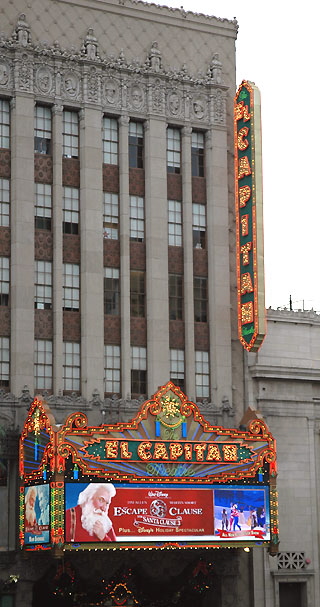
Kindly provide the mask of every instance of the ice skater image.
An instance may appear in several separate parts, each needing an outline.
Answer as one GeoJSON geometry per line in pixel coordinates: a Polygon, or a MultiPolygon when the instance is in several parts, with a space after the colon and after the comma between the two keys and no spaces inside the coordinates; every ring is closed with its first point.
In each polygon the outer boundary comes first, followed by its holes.
{"type": "Polygon", "coordinates": [[[230,528],[231,530],[233,525],[233,531],[235,531],[237,526],[240,531],[241,531],[241,527],[239,524],[239,512],[237,504],[233,504],[230,515],[230,528]]]}

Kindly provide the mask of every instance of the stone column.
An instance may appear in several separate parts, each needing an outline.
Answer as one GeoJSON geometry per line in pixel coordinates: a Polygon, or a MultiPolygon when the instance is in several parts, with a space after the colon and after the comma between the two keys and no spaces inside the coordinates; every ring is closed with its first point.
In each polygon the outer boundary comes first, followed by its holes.
{"type": "Polygon", "coordinates": [[[53,222],[53,325],[54,329],[53,334],[53,393],[56,394],[63,391],[63,316],[62,308],[63,304],[63,236],[62,232],[63,212],[62,161],[62,115],[63,109],[62,105],[55,105],[52,110],[53,119],[52,124],[52,132],[53,140],[52,145],[53,167],[52,216],[53,222]]]}
{"type": "Polygon", "coordinates": [[[148,384],[147,393],[151,395],[170,378],[169,350],[169,313],[168,290],[168,215],[167,192],[166,155],[166,124],[163,119],[150,118],[145,128],[145,230],[146,252],[146,286],[147,298],[146,302],[147,314],[147,356],[148,384]]]}
{"type": "Polygon", "coordinates": [[[230,296],[229,236],[227,153],[227,131],[218,127],[207,133],[205,154],[206,158],[207,207],[208,259],[208,290],[210,333],[210,369],[211,401],[218,405],[222,402],[222,397],[226,397],[232,406],[232,380],[231,347],[230,296]]]}
{"type": "Polygon", "coordinates": [[[81,392],[83,397],[90,400],[95,389],[103,395],[104,360],[103,291],[103,247],[102,224],[102,154],[101,131],[101,111],[86,105],[80,115],[80,216],[81,260],[80,277],[81,299],[81,392]]]}
{"type": "Polygon", "coordinates": [[[119,178],[120,200],[120,291],[121,313],[121,393],[124,399],[131,394],[131,356],[130,333],[130,222],[129,199],[129,167],[128,146],[129,120],[128,116],[122,116],[119,120],[119,178]]]}
{"type": "Polygon", "coordinates": [[[193,245],[192,222],[192,180],[191,157],[191,138],[192,130],[189,126],[182,129],[182,186],[183,208],[183,238],[184,260],[184,313],[185,335],[185,391],[191,401],[195,399],[195,349],[194,326],[194,300],[193,293],[194,289],[193,284],[193,245]]]}
{"type": "Polygon", "coordinates": [[[11,105],[11,140],[12,144],[11,155],[11,286],[10,290],[11,298],[11,354],[10,359],[11,391],[18,396],[26,383],[33,395],[34,361],[34,200],[35,196],[34,177],[34,98],[22,93],[16,96],[11,105]]]}

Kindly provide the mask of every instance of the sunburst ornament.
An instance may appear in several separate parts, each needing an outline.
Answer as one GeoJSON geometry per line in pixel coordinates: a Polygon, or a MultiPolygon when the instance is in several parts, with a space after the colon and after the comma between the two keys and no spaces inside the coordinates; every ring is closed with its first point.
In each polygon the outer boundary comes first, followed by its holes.
{"type": "Polygon", "coordinates": [[[178,400],[167,395],[167,396],[162,398],[161,401],[162,407],[162,411],[165,417],[169,419],[178,416],[180,412],[180,407],[179,402],[178,400]]]}

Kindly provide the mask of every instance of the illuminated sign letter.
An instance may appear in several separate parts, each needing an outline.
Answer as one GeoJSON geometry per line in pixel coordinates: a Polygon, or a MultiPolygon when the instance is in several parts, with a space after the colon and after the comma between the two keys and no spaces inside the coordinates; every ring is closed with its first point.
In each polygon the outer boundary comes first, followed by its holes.
{"type": "Polygon", "coordinates": [[[248,140],[244,138],[248,135],[249,129],[248,127],[242,127],[238,132],[238,137],[237,141],[238,149],[240,150],[244,150],[248,148],[249,144],[248,140]]]}
{"type": "Polygon", "coordinates": [[[183,449],[180,443],[170,443],[170,459],[175,460],[179,458],[183,453],[183,449]]]}
{"type": "Polygon", "coordinates": [[[251,169],[248,157],[244,156],[239,159],[239,163],[238,178],[240,179],[246,176],[250,176],[251,174],[251,169]]]}
{"type": "Polygon", "coordinates": [[[132,453],[130,452],[129,451],[128,446],[128,442],[125,441],[120,443],[120,447],[121,457],[124,459],[129,459],[132,457],[132,453]]]}
{"type": "Polygon", "coordinates": [[[251,194],[251,190],[250,186],[246,185],[239,188],[239,204],[240,208],[245,206],[248,201],[250,198],[251,194]]]}
{"type": "Polygon", "coordinates": [[[250,273],[245,273],[241,275],[241,294],[249,293],[253,292],[253,287],[250,273]]]}
{"type": "Polygon", "coordinates": [[[244,265],[248,265],[250,260],[249,259],[249,252],[250,252],[252,248],[252,244],[253,243],[249,242],[242,246],[240,250],[242,255],[242,264],[244,265]]]}
{"type": "Polygon", "coordinates": [[[118,456],[118,441],[106,441],[106,459],[117,458],[118,456]]]}
{"type": "Polygon", "coordinates": [[[164,443],[158,442],[160,443],[155,443],[154,452],[154,458],[155,460],[160,459],[168,459],[168,454],[166,450],[166,446],[165,443],[164,443]]]}
{"type": "Polygon", "coordinates": [[[138,455],[142,460],[147,461],[145,460],[150,460],[152,456],[149,450],[151,449],[152,445],[152,443],[150,442],[143,442],[139,444],[137,451],[138,455]]]}

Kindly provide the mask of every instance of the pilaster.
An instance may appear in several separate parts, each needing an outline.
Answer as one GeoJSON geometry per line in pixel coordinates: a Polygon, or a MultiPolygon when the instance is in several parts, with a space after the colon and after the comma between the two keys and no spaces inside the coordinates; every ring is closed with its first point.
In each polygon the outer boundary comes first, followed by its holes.
{"type": "Polygon", "coordinates": [[[101,132],[101,110],[87,106],[81,111],[80,128],[80,219],[81,253],[80,283],[81,295],[81,390],[82,396],[89,399],[95,389],[103,395],[104,358],[103,337],[104,333],[103,320],[103,248],[102,225],[102,155],[101,132]]]}
{"type": "Polygon", "coordinates": [[[11,105],[11,140],[12,144],[11,157],[11,286],[11,356],[10,360],[11,392],[19,394],[26,383],[33,394],[34,362],[34,194],[34,100],[32,96],[22,93],[17,95],[11,105]]]}
{"type": "Polygon", "coordinates": [[[194,326],[194,302],[193,249],[192,226],[192,181],[191,158],[191,138],[192,130],[189,126],[182,129],[182,186],[183,208],[183,236],[184,258],[184,313],[185,335],[185,391],[191,400],[195,398],[195,349],[194,326]]]}
{"type": "Polygon", "coordinates": [[[147,342],[148,394],[154,393],[157,388],[167,382],[170,376],[169,361],[169,314],[168,291],[168,226],[166,156],[166,124],[162,119],[150,118],[145,129],[145,219],[146,247],[147,333],[147,342]]]}

